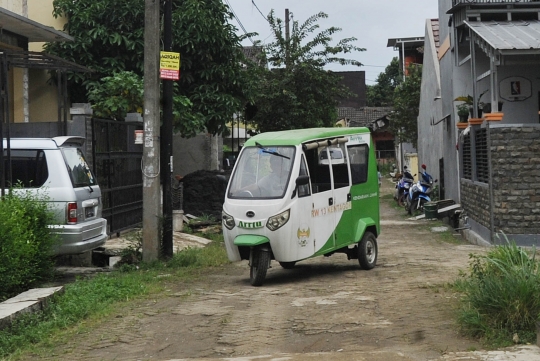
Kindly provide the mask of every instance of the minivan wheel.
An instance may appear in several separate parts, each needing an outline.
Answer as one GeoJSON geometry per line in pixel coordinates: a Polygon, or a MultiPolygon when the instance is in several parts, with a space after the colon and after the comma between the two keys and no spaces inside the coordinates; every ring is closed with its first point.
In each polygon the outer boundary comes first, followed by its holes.
{"type": "Polygon", "coordinates": [[[266,250],[258,249],[252,250],[253,254],[252,261],[250,267],[250,282],[252,286],[261,286],[263,283],[266,275],[270,260],[270,252],[266,250]]]}
{"type": "Polygon", "coordinates": [[[359,263],[362,269],[367,270],[373,269],[376,264],[378,252],[377,241],[375,236],[370,232],[365,232],[364,235],[358,245],[358,257],[359,263]]]}

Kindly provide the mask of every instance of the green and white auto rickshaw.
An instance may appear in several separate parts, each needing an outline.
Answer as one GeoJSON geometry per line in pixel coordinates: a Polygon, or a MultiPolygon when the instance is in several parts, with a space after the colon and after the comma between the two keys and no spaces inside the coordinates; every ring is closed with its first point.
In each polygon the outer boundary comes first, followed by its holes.
{"type": "Polygon", "coordinates": [[[247,140],[235,165],[227,187],[222,217],[223,231],[228,257],[231,261],[249,260],[251,285],[261,286],[271,262],[275,260],[285,269],[293,268],[296,262],[320,255],[329,255],[338,252],[347,254],[348,259],[358,259],[361,268],[368,270],[375,267],[378,253],[377,238],[380,232],[379,215],[379,192],[376,160],[370,131],[366,128],[316,128],[264,133],[247,140]]]}

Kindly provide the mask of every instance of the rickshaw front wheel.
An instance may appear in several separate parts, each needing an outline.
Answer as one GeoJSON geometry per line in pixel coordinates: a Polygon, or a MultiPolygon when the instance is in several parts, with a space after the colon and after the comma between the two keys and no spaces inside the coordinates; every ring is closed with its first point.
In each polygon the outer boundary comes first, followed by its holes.
{"type": "Polygon", "coordinates": [[[252,261],[250,267],[250,282],[252,286],[261,286],[263,283],[266,275],[270,260],[270,252],[266,250],[258,249],[252,249],[253,254],[252,261]]]}
{"type": "Polygon", "coordinates": [[[375,236],[370,232],[365,232],[361,240],[358,245],[358,257],[359,263],[362,269],[367,270],[373,269],[376,264],[378,252],[377,241],[375,236]]]}
{"type": "Polygon", "coordinates": [[[279,264],[280,264],[282,268],[286,269],[290,269],[294,268],[294,267],[296,263],[297,262],[293,261],[291,262],[279,262],[279,264]]]}

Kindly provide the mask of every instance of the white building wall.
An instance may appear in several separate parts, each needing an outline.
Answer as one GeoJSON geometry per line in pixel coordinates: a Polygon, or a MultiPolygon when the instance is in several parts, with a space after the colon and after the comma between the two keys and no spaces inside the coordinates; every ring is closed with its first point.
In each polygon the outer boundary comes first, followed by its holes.
{"type": "Polygon", "coordinates": [[[15,13],[19,15],[23,15],[23,8],[22,3],[23,5],[23,0],[0,0],[0,7],[1,7],[7,10],[15,13]]]}
{"type": "Polygon", "coordinates": [[[439,163],[439,159],[443,157],[443,143],[442,141],[444,122],[440,120],[443,118],[442,111],[442,105],[440,97],[440,76],[439,65],[431,20],[426,20],[426,27],[422,79],[418,123],[418,160],[419,164],[426,164],[428,173],[432,175],[434,179],[439,179],[440,175],[439,163]]]}
{"type": "Polygon", "coordinates": [[[526,66],[522,65],[520,66],[511,66],[499,67],[498,74],[498,79],[499,93],[501,93],[501,83],[505,78],[514,77],[519,77],[523,88],[530,84],[531,90],[531,97],[520,101],[503,100],[503,113],[505,113],[504,122],[507,124],[539,123],[540,77],[540,69],[538,66],[528,65],[526,66]]]}
{"type": "Polygon", "coordinates": [[[470,72],[461,74],[454,73],[454,67],[455,63],[454,54],[454,43],[452,27],[448,26],[450,15],[445,13],[452,7],[452,0],[439,0],[439,16],[440,30],[439,35],[441,44],[449,38],[450,44],[450,49],[443,55],[439,57],[441,93],[441,103],[443,116],[450,115],[449,120],[444,121],[442,138],[438,139],[442,143],[444,162],[444,174],[445,198],[454,200],[460,202],[459,183],[459,169],[458,158],[459,154],[456,145],[458,141],[458,134],[456,126],[457,119],[456,103],[452,100],[459,94],[453,89],[465,83],[463,80],[470,76],[470,72]]]}

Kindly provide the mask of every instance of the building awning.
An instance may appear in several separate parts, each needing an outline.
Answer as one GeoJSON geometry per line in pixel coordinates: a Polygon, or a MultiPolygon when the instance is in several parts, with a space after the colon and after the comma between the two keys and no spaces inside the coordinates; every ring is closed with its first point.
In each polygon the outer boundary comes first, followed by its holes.
{"type": "Polygon", "coordinates": [[[74,38],[61,31],[55,29],[44,25],[2,8],[0,8],[0,28],[27,38],[29,42],[46,42],[69,41],[73,41],[74,38]]]}
{"type": "Polygon", "coordinates": [[[396,49],[400,49],[401,47],[410,48],[414,48],[419,47],[424,45],[424,37],[410,37],[406,38],[392,38],[388,39],[387,46],[388,47],[392,47],[396,49]]]}
{"type": "Polygon", "coordinates": [[[39,69],[53,70],[75,72],[94,72],[91,69],[63,59],[53,55],[41,52],[20,51],[8,50],[0,50],[0,57],[5,55],[10,66],[18,68],[39,69]]]}
{"type": "Polygon", "coordinates": [[[481,47],[488,46],[493,50],[505,55],[527,55],[540,54],[540,21],[535,20],[529,21],[499,21],[479,22],[465,21],[465,24],[477,35],[476,40],[481,47]]]}

